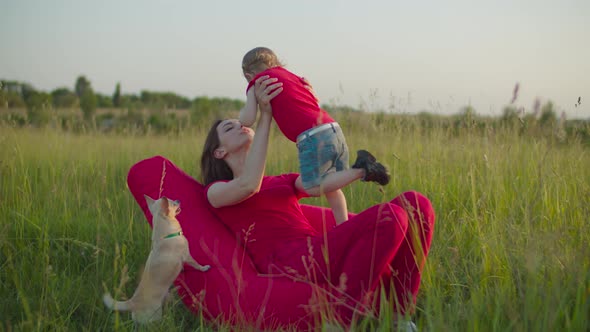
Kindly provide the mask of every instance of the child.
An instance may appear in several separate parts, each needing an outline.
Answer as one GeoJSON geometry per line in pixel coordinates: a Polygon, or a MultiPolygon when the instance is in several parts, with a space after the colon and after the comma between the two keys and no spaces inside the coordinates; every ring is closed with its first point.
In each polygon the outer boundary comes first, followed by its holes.
{"type": "Polygon", "coordinates": [[[283,91],[271,101],[273,117],[282,133],[289,139],[297,144],[301,178],[305,191],[312,196],[324,194],[333,212],[337,225],[348,219],[346,200],[340,188],[358,178],[358,169],[365,169],[363,181],[373,181],[383,185],[389,183],[389,175],[385,167],[377,161],[369,152],[362,150],[357,151],[357,160],[350,170],[348,166],[349,154],[344,136],[340,127],[327,112],[321,109],[316,98],[306,80],[290,72],[284,68],[273,51],[264,47],[257,47],[246,53],[242,62],[243,74],[248,82],[246,106],[240,111],[240,121],[244,126],[251,127],[256,120],[257,102],[252,86],[258,77],[266,75],[276,79],[283,84],[283,91]]]}

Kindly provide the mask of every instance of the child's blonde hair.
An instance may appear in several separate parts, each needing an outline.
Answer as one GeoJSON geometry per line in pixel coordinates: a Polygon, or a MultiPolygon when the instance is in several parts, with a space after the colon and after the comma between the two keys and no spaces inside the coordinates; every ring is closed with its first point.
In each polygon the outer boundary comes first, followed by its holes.
{"type": "Polygon", "coordinates": [[[256,47],[245,54],[242,61],[242,67],[243,73],[251,73],[256,74],[266,69],[279,66],[284,66],[278,59],[278,58],[274,52],[268,48],[264,47],[256,47]]]}

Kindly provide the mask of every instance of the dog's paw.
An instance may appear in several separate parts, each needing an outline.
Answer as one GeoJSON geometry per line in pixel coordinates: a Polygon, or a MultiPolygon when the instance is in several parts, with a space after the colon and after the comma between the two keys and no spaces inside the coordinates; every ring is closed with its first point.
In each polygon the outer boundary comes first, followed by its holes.
{"type": "Polygon", "coordinates": [[[204,265],[203,267],[202,265],[201,271],[205,272],[209,270],[211,267],[210,265],[204,265]]]}

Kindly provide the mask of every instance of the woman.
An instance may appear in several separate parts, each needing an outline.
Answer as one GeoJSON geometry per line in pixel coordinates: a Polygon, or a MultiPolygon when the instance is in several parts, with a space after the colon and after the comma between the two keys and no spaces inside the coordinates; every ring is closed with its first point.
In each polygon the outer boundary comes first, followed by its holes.
{"type": "MultiPolygon", "coordinates": [[[[252,129],[242,126],[238,120],[229,119],[215,122],[207,137],[201,160],[202,174],[207,200],[213,211],[241,240],[259,272],[287,274],[304,282],[311,282],[325,288],[325,295],[337,317],[347,323],[357,314],[368,314],[378,307],[374,301],[382,289],[388,294],[396,312],[403,315],[413,310],[420,282],[420,275],[430,246],[434,224],[434,213],[429,200],[417,192],[407,192],[386,203],[373,206],[323,234],[314,229],[302,213],[298,200],[306,195],[299,174],[286,174],[275,176],[264,176],[270,127],[272,118],[270,100],[282,92],[282,84],[265,76],[255,82],[255,92],[261,111],[255,134],[252,129]]],[[[341,179],[340,187],[364,177],[365,169],[356,169],[350,175],[341,179]]]]}

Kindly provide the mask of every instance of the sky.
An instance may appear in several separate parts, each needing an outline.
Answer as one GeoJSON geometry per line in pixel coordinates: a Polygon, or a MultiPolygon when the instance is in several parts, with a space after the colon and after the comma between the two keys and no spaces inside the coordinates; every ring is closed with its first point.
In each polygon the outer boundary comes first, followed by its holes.
{"type": "Polygon", "coordinates": [[[519,94],[513,106],[530,112],[536,99],[544,103],[552,100],[558,113],[565,112],[568,118],[590,118],[590,0],[520,0],[472,1],[457,0],[371,1],[325,0],[273,1],[177,0],[169,1],[0,0],[0,78],[28,82],[38,89],[48,91],[61,87],[73,88],[76,78],[83,74],[90,80],[95,91],[110,95],[119,81],[123,93],[138,93],[142,90],[173,92],[191,98],[202,96],[245,99],[246,82],[241,72],[241,59],[247,51],[258,46],[270,47],[291,71],[308,78],[322,104],[345,105],[369,111],[383,110],[396,113],[413,113],[423,111],[444,114],[455,114],[468,105],[481,115],[501,115],[504,107],[510,104],[515,85],[519,83],[519,94]]]}

